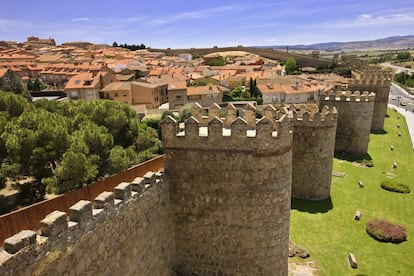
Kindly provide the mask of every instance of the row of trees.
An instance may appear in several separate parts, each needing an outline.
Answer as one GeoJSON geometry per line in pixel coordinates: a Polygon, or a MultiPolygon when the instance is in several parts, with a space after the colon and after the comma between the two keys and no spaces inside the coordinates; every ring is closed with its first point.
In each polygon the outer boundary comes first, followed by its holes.
{"type": "Polygon", "coordinates": [[[22,176],[29,176],[34,178],[39,199],[43,196],[46,190],[53,193],[63,193],[86,185],[97,179],[125,170],[130,166],[151,158],[160,152],[160,142],[156,131],[139,121],[135,112],[126,105],[113,101],[102,100],[91,102],[75,101],[61,102],[42,100],[36,101],[33,105],[21,96],[5,92],[0,92],[0,178],[8,177],[12,179],[22,176]]]}
{"type": "Polygon", "coordinates": [[[387,62],[396,62],[411,61],[412,59],[411,53],[408,51],[402,51],[400,52],[389,52],[381,54],[377,57],[368,59],[368,63],[375,64],[387,62]]]}
{"type": "Polygon", "coordinates": [[[30,79],[28,80],[27,85],[27,87],[26,85],[28,91],[40,91],[42,90],[44,86],[42,82],[38,79],[37,78],[33,81],[30,79]]]}
{"type": "Polygon", "coordinates": [[[143,49],[144,49],[148,48],[142,43],[140,45],[132,44],[130,45],[126,43],[122,44],[123,43],[119,44],[117,42],[113,42],[112,47],[120,47],[128,49],[132,51],[143,49]]]}
{"type": "Polygon", "coordinates": [[[414,87],[414,75],[412,74],[408,74],[404,72],[401,72],[395,75],[395,81],[396,81],[401,84],[405,86],[412,87],[414,87]]]}

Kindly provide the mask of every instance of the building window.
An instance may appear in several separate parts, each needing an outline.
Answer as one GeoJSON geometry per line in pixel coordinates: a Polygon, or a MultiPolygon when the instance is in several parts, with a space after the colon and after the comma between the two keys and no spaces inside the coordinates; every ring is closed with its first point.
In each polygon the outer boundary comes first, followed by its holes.
{"type": "Polygon", "coordinates": [[[127,97],[128,95],[127,94],[123,94],[123,97],[127,97]]]}
{"type": "Polygon", "coordinates": [[[76,91],[72,91],[71,94],[71,98],[74,99],[78,99],[79,97],[78,92],[76,91]]]}
{"type": "Polygon", "coordinates": [[[176,101],[182,100],[182,95],[176,95],[175,98],[176,101]]]}
{"type": "Polygon", "coordinates": [[[115,97],[118,97],[118,93],[116,91],[114,94],[115,97]]]}

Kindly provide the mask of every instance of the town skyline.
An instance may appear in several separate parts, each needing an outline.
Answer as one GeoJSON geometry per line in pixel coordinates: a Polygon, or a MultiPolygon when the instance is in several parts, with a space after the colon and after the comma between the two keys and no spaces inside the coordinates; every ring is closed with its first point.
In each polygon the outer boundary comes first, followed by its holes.
{"type": "Polygon", "coordinates": [[[73,41],[86,41],[98,44],[111,44],[115,41],[119,43],[138,44],[142,43],[153,48],[167,48],[210,47],[214,45],[221,47],[240,45],[282,45],[309,44],[338,41],[339,42],[376,39],[391,36],[410,35],[414,26],[414,8],[409,1],[356,1],[352,0],[339,2],[325,1],[310,2],[301,0],[285,2],[262,1],[258,3],[253,1],[212,1],[188,4],[184,1],[170,1],[159,4],[148,2],[139,3],[129,0],[120,1],[115,5],[109,2],[87,1],[61,1],[57,3],[48,0],[36,3],[36,7],[28,6],[26,1],[12,1],[6,0],[2,5],[3,12],[0,18],[0,39],[22,42],[30,35],[55,38],[57,44],[73,41]]]}

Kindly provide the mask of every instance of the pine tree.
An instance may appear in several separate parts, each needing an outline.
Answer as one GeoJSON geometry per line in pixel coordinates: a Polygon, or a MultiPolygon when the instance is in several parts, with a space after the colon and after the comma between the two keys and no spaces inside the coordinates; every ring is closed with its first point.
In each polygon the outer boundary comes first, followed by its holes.
{"type": "Polygon", "coordinates": [[[249,90],[252,97],[255,97],[254,85],[253,80],[254,79],[250,78],[249,85],[249,90]]]}
{"type": "Polygon", "coordinates": [[[27,83],[27,89],[28,91],[32,91],[33,89],[33,82],[30,78],[27,83]]]}
{"type": "Polygon", "coordinates": [[[40,91],[42,90],[42,86],[43,86],[40,80],[39,79],[35,79],[34,84],[33,82],[32,90],[35,91],[40,91]]]}

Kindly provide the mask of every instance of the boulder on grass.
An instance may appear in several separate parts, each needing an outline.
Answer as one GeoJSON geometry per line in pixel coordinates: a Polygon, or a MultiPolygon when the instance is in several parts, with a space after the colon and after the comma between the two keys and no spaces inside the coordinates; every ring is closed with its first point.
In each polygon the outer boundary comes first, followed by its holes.
{"type": "Polygon", "coordinates": [[[361,213],[358,209],[354,215],[354,220],[360,220],[361,216],[361,213]]]}
{"type": "Polygon", "coordinates": [[[348,258],[349,263],[351,267],[351,268],[356,269],[358,267],[357,262],[355,256],[351,253],[349,253],[348,258]]]}

